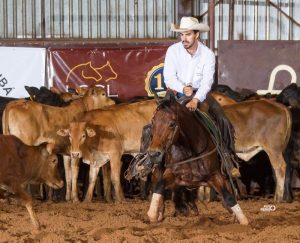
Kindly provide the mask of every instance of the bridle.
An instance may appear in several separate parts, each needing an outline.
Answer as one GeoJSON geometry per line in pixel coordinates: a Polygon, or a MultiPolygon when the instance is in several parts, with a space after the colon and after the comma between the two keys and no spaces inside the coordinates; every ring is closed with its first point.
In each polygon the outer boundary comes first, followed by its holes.
{"type": "MultiPolygon", "coordinates": [[[[192,162],[199,159],[206,157],[216,152],[217,148],[215,147],[210,151],[205,153],[201,153],[196,156],[197,157],[193,156],[187,159],[170,164],[165,165],[165,163],[162,165],[161,162],[155,161],[152,160],[149,152],[140,153],[135,157],[131,161],[129,166],[125,173],[125,178],[128,180],[136,176],[144,178],[145,177],[152,171],[154,167],[158,166],[163,166],[166,168],[172,168],[172,167],[192,162]]],[[[166,143],[164,150],[165,151],[166,151],[171,148],[171,147],[175,142],[176,137],[180,131],[179,121],[178,116],[178,109],[177,107],[176,114],[176,124],[175,126],[172,134],[166,143]]],[[[188,139],[183,133],[183,136],[185,136],[184,141],[185,139],[188,143],[188,139]]],[[[155,112],[155,113],[160,109],[159,105],[155,112]]],[[[153,119],[151,125],[153,129],[153,119]]],[[[150,135],[150,140],[152,140],[152,135],[150,135]]]]}
{"type": "MultiPolygon", "coordinates": [[[[180,161],[170,164],[165,164],[164,166],[167,168],[172,168],[172,167],[184,164],[189,163],[194,161],[208,156],[212,154],[217,151],[217,147],[215,145],[214,148],[211,150],[205,153],[201,153],[197,156],[196,157],[192,156],[191,158],[180,161]]],[[[178,107],[176,110],[176,125],[175,125],[173,133],[170,139],[166,142],[166,146],[164,150],[166,151],[173,145],[175,141],[174,142],[175,136],[176,138],[179,132],[180,134],[180,129],[178,119],[178,107]]],[[[186,134],[182,134],[184,138],[184,140],[188,141],[188,138],[184,135],[186,134]]],[[[207,147],[204,149],[205,150],[207,147]]]]}

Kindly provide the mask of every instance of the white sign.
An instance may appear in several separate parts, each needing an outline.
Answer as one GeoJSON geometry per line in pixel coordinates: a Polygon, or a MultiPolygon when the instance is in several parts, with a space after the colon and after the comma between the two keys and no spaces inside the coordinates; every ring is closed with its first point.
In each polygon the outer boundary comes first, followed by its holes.
{"type": "Polygon", "coordinates": [[[275,81],[275,78],[278,72],[281,71],[286,71],[290,73],[291,77],[291,83],[297,83],[297,76],[295,70],[290,66],[282,64],[275,67],[271,73],[269,82],[268,89],[266,90],[257,90],[257,94],[262,95],[264,95],[268,93],[273,94],[278,94],[283,90],[275,90],[273,89],[275,81]]]}
{"type": "Polygon", "coordinates": [[[0,47],[0,96],[8,97],[23,98],[29,96],[27,92],[24,87],[25,85],[39,87],[45,85],[45,64],[46,48],[36,48],[14,47],[0,47]]]}

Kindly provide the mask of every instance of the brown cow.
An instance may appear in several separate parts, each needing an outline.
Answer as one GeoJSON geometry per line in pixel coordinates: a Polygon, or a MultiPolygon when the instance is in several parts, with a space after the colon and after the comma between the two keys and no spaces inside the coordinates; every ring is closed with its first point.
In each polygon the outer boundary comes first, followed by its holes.
{"type": "MultiPolygon", "coordinates": [[[[150,122],[156,107],[156,100],[149,100],[128,104],[122,104],[113,106],[100,110],[96,110],[87,112],[84,117],[77,122],[72,122],[69,129],[62,129],[57,132],[62,136],[70,136],[71,144],[71,156],[77,158],[82,158],[87,163],[91,164],[90,171],[89,187],[86,196],[85,201],[91,201],[95,183],[96,177],[101,166],[110,161],[112,183],[114,187],[117,201],[124,200],[124,195],[120,183],[121,157],[123,153],[130,154],[138,153],[140,148],[140,140],[143,127],[150,122]]],[[[105,196],[106,200],[110,200],[110,196],[108,186],[110,186],[107,179],[104,184],[105,188],[105,196]]]]}
{"type": "Polygon", "coordinates": [[[235,147],[237,156],[245,161],[249,160],[260,151],[265,151],[269,158],[275,173],[277,185],[276,184],[275,200],[282,201],[283,197],[286,165],[283,154],[289,140],[291,131],[291,116],[289,110],[281,104],[266,100],[246,101],[235,104],[223,106],[225,113],[231,122],[235,130],[235,147]]]}
{"type": "Polygon", "coordinates": [[[265,151],[269,158],[275,173],[276,183],[275,200],[279,201],[283,201],[284,183],[286,171],[286,163],[283,157],[284,152],[289,140],[291,132],[291,113],[286,107],[272,100],[266,99],[262,97],[261,99],[244,101],[238,103],[232,99],[218,92],[211,92],[210,94],[219,102],[235,129],[235,133],[236,137],[235,141],[236,153],[242,159],[246,161],[250,160],[255,155],[261,151],[265,151]]]}
{"type": "Polygon", "coordinates": [[[222,106],[235,104],[238,102],[229,97],[217,91],[211,91],[209,94],[222,106]]]}
{"type": "Polygon", "coordinates": [[[51,187],[58,189],[63,186],[63,182],[59,176],[57,166],[58,161],[56,155],[52,154],[53,144],[42,144],[38,146],[30,146],[26,145],[18,138],[12,135],[0,135],[0,157],[1,161],[0,166],[0,196],[7,198],[13,198],[21,201],[27,209],[34,227],[38,229],[40,225],[32,207],[32,200],[29,194],[23,189],[26,184],[34,182],[41,183],[45,183],[51,187]]]}
{"type": "MultiPolygon", "coordinates": [[[[83,113],[83,112],[114,104],[114,101],[107,97],[104,89],[93,87],[86,93],[84,97],[73,101],[69,106],[63,107],[54,107],[45,105],[30,101],[22,100],[11,102],[7,105],[4,111],[2,120],[3,124],[3,133],[15,135],[28,145],[38,145],[44,142],[53,143],[57,146],[57,151],[65,155],[69,155],[69,141],[56,134],[58,129],[64,127],[68,127],[70,122],[83,113]]],[[[71,188],[72,182],[71,169],[75,171],[78,166],[78,161],[70,162],[70,157],[64,155],[64,162],[67,186],[66,200],[71,200],[71,188]]],[[[78,201],[78,196],[73,194],[72,197],[73,201],[78,201]]]]}

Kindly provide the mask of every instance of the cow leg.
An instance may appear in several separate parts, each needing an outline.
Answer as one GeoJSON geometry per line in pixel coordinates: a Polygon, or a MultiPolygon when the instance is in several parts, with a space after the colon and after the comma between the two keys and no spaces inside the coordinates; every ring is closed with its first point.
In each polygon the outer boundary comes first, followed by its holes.
{"type": "Polygon", "coordinates": [[[77,187],[78,176],[79,170],[79,160],[78,158],[74,159],[72,157],[71,162],[71,166],[72,182],[72,201],[75,202],[79,202],[77,187]]]}
{"type": "Polygon", "coordinates": [[[65,173],[66,185],[66,201],[70,201],[71,199],[72,180],[71,163],[71,157],[69,156],[64,155],[63,157],[65,173]]]}
{"type": "Polygon", "coordinates": [[[274,170],[276,179],[276,188],[274,198],[275,201],[279,202],[283,201],[284,187],[285,178],[286,168],[286,164],[283,157],[281,153],[279,154],[275,154],[268,152],[270,153],[267,152],[268,155],[272,166],[274,170]]]}
{"type": "Polygon", "coordinates": [[[113,156],[110,156],[111,175],[112,184],[113,184],[115,191],[116,201],[122,201],[125,199],[123,191],[121,185],[120,181],[121,165],[121,159],[120,161],[121,156],[111,155],[113,156]]]}
{"type": "Polygon", "coordinates": [[[102,166],[103,180],[104,193],[104,197],[107,203],[112,201],[111,192],[111,177],[110,162],[109,162],[102,166]]]}
{"type": "Polygon", "coordinates": [[[289,145],[284,154],[284,158],[286,163],[286,172],[284,188],[284,193],[283,200],[286,202],[291,202],[293,201],[292,186],[291,187],[292,182],[293,172],[294,170],[291,164],[291,153],[292,153],[291,149],[288,148],[290,147],[289,145]]]}
{"type": "Polygon", "coordinates": [[[20,199],[22,204],[25,206],[28,212],[32,223],[37,230],[40,229],[40,224],[34,211],[33,210],[32,200],[30,195],[23,189],[20,187],[16,187],[18,188],[14,190],[15,192],[15,193],[14,197],[20,199]]]}
{"type": "Polygon", "coordinates": [[[100,169],[100,167],[95,167],[95,166],[91,164],[90,166],[89,175],[89,184],[87,192],[85,196],[85,198],[84,202],[91,202],[93,197],[93,194],[97,177],[100,169]]]}
{"type": "Polygon", "coordinates": [[[227,209],[229,209],[229,207],[238,220],[240,224],[244,225],[248,225],[249,224],[248,220],[244,214],[238,203],[236,201],[232,193],[230,193],[228,183],[226,183],[225,178],[219,173],[217,173],[212,176],[208,182],[219,194],[222,198],[224,204],[227,209]]]}
{"type": "Polygon", "coordinates": [[[293,174],[294,169],[288,164],[286,168],[286,172],[284,188],[285,189],[284,192],[283,201],[286,202],[291,202],[293,201],[292,186],[291,187],[293,174]]]}

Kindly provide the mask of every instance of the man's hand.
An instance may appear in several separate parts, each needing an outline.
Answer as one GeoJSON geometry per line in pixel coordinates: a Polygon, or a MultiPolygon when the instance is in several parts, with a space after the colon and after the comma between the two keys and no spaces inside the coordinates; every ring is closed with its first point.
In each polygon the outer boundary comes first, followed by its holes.
{"type": "Polygon", "coordinates": [[[195,111],[197,108],[199,101],[197,98],[193,98],[191,101],[186,104],[186,107],[191,111],[195,111]]]}
{"type": "Polygon", "coordinates": [[[192,86],[188,85],[183,88],[183,93],[187,96],[191,96],[193,94],[193,90],[192,86]]]}

